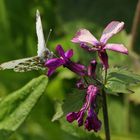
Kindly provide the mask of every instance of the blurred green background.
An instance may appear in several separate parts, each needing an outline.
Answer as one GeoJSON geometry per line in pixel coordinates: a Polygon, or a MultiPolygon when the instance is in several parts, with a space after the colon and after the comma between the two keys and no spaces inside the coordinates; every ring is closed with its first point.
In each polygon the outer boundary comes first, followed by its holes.
{"type": "MultiPolygon", "coordinates": [[[[99,39],[103,29],[110,21],[114,20],[125,21],[125,30],[114,37],[109,41],[112,42],[124,43],[129,48],[130,52],[130,56],[125,56],[117,53],[109,52],[110,61],[108,62],[112,65],[123,65],[127,66],[135,72],[140,74],[139,50],[140,42],[138,39],[134,47],[130,50],[131,39],[131,31],[136,7],[138,0],[64,0],[13,0],[15,1],[7,0],[0,0],[0,63],[7,61],[36,55],[37,45],[37,40],[35,28],[35,18],[36,10],[39,9],[42,19],[44,32],[46,39],[50,28],[54,29],[49,40],[47,46],[53,51],[57,44],[62,44],[65,49],[72,48],[75,50],[75,55],[72,60],[84,62],[86,65],[86,61],[91,59],[93,54],[83,55],[84,51],[79,49],[78,46],[70,42],[78,28],[84,28],[88,29],[99,39]]],[[[37,105],[22,126],[8,139],[11,140],[79,140],[84,139],[88,140],[99,139],[98,135],[104,138],[104,127],[97,135],[98,138],[94,138],[93,133],[85,131],[74,124],[72,125],[66,122],[64,117],[58,121],[52,122],[52,118],[58,105],[68,94],[72,92],[77,77],[72,73],[67,70],[63,70],[60,68],[53,76],[50,80],[44,96],[40,100],[37,105]],[[61,73],[57,72],[61,71],[61,73]]],[[[109,115],[112,140],[140,140],[140,96],[139,94],[140,90],[139,85],[133,89],[136,93],[128,96],[120,94],[119,96],[108,95],[108,99],[109,115]]],[[[0,71],[0,96],[1,98],[20,88],[33,78],[39,76],[41,72],[16,73],[11,70],[0,71]]]]}

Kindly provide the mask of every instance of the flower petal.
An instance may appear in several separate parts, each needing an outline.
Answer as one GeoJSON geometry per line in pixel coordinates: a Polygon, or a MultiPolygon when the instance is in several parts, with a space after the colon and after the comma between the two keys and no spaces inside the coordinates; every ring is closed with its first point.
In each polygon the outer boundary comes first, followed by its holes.
{"type": "Polygon", "coordinates": [[[70,58],[73,56],[73,50],[71,49],[65,52],[65,57],[70,58]]]}
{"type": "Polygon", "coordinates": [[[73,112],[70,113],[69,112],[66,116],[67,121],[71,123],[72,122],[78,118],[77,114],[79,113],[73,112]]]}
{"type": "Polygon", "coordinates": [[[101,121],[98,119],[97,115],[94,115],[94,121],[93,119],[94,127],[94,131],[97,132],[101,129],[101,125],[102,125],[101,121]]]}
{"type": "Polygon", "coordinates": [[[98,54],[102,64],[103,64],[103,67],[107,70],[109,68],[108,61],[108,56],[105,50],[103,51],[99,51],[98,54]]]}
{"type": "Polygon", "coordinates": [[[118,52],[125,54],[129,54],[128,53],[127,47],[126,49],[123,44],[114,44],[110,43],[108,44],[103,48],[106,49],[118,52]]]}
{"type": "Polygon", "coordinates": [[[114,35],[116,34],[122,30],[124,26],[124,22],[114,21],[112,21],[112,22],[108,24],[104,30],[100,39],[100,42],[104,43],[105,45],[108,40],[110,38],[114,35]]]}
{"type": "Polygon", "coordinates": [[[75,36],[71,41],[75,43],[88,43],[93,45],[96,46],[96,45],[98,42],[98,41],[88,30],[84,29],[80,29],[76,34],[75,36]]]}
{"type": "Polygon", "coordinates": [[[63,59],[59,58],[54,58],[50,59],[45,62],[45,66],[49,68],[56,68],[64,64],[65,62],[63,59]]]}
{"type": "Polygon", "coordinates": [[[86,117],[85,125],[85,129],[89,130],[87,131],[95,130],[93,131],[97,132],[101,129],[101,125],[102,125],[100,120],[98,119],[97,114],[93,111],[91,110],[93,109],[89,109],[87,119],[86,117]]]}
{"type": "Polygon", "coordinates": [[[86,99],[87,103],[91,105],[93,104],[91,103],[94,103],[96,97],[99,91],[98,87],[97,87],[93,85],[89,85],[87,91],[87,95],[88,95],[86,99]]]}
{"type": "Polygon", "coordinates": [[[75,73],[81,76],[84,76],[86,73],[85,69],[86,70],[85,66],[71,61],[69,61],[71,60],[67,61],[65,65],[63,65],[75,73]]]}
{"type": "Polygon", "coordinates": [[[79,127],[83,125],[84,120],[85,110],[81,110],[83,111],[79,111],[78,114],[78,120],[77,118],[78,125],[79,127]]]}
{"type": "Polygon", "coordinates": [[[61,55],[64,59],[65,58],[65,54],[64,50],[61,45],[57,45],[56,50],[61,58],[61,55]]]}
{"type": "Polygon", "coordinates": [[[65,63],[62,59],[58,58],[53,58],[51,59],[50,59],[45,62],[45,66],[49,68],[48,69],[47,76],[51,76],[53,74],[57,67],[58,67],[64,64],[65,63]]]}
{"type": "Polygon", "coordinates": [[[54,68],[50,68],[49,70],[48,68],[47,76],[49,77],[53,74],[56,69],[57,68],[52,69],[54,68]]]}

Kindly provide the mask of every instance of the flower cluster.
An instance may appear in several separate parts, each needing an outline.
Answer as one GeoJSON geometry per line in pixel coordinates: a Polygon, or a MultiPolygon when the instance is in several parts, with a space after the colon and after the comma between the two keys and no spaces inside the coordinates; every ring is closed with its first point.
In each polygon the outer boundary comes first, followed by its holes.
{"type": "Polygon", "coordinates": [[[99,88],[93,85],[89,85],[87,88],[86,96],[86,100],[84,104],[80,110],[81,111],[76,112],[72,112],[68,114],[67,115],[66,117],[68,122],[70,122],[70,123],[74,121],[75,120],[77,120],[78,124],[78,126],[82,126],[83,124],[84,123],[85,129],[89,130],[87,131],[94,130],[96,133],[99,129],[100,130],[101,125],[101,121],[98,119],[97,114],[95,110],[96,106],[96,97],[98,96],[99,92],[99,88]],[[87,115],[85,121],[85,123],[84,121],[84,117],[86,114],[87,112],[87,115]]]}
{"type": "MultiPolygon", "coordinates": [[[[66,117],[67,121],[71,123],[76,120],[77,120],[78,124],[78,126],[80,126],[84,125],[85,127],[88,131],[92,130],[96,132],[101,129],[101,122],[98,118],[99,107],[98,104],[98,98],[101,98],[101,88],[102,88],[100,83],[101,82],[97,83],[98,79],[97,78],[96,71],[97,61],[95,60],[91,60],[89,65],[86,69],[86,66],[76,63],[70,60],[70,59],[73,55],[73,50],[69,50],[65,52],[64,51],[61,45],[58,45],[56,48],[57,54],[58,52],[59,57],[46,60],[45,65],[48,69],[47,75],[50,76],[53,74],[56,69],[57,68],[61,66],[65,67],[69,69],[80,76],[81,76],[81,78],[76,84],[77,88],[80,90],[84,90],[86,91],[85,96],[85,100],[82,107],[81,107],[80,111],[68,113],[66,117]],[[89,82],[85,80],[86,78],[90,79],[90,82],[89,82]]],[[[109,68],[108,57],[106,50],[110,50],[125,54],[128,54],[128,50],[125,48],[123,44],[119,44],[107,43],[107,42],[112,36],[116,34],[122,30],[124,26],[124,22],[112,21],[112,22],[108,24],[106,28],[105,28],[99,41],[87,30],[85,29],[80,29],[72,40],[72,42],[77,43],[79,43],[81,48],[85,49],[86,51],[95,52],[97,51],[100,60],[102,64],[105,71],[109,68]]]]}

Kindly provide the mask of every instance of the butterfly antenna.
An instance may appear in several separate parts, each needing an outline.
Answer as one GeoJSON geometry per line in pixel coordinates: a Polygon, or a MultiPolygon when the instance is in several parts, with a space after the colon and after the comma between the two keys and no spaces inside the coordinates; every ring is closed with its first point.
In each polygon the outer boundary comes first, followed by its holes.
{"type": "Polygon", "coordinates": [[[51,34],[52,30],[53,29],[50,29],[47,37],[46,44],[47,44],[51,34]]]}

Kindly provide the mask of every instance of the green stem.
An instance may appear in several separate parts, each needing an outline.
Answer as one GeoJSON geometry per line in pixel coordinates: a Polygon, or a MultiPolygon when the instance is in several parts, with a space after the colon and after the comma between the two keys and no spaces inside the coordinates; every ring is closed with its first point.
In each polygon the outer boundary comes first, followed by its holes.
{"type": "Polygon", "coordinates": [[[107,105],[106,94],[104,90],[102,90],[102,96],[103,102],[102,100],[103,104],[102,103],[103,110],[103,114],[104,122],[105,132],[106,140],[110,140],[110,131],[109,126],[108,113],[107,105]]]}
{"type": "Polygon", "coordinates": [[[105,68],[105,73],[104,84],[105,85],[107,81],[107,70],[105,68]]]}
{"type": "MultiPolygon", "coordinates": [[[[102,91],[102,100],[103,114],[104,122],[105,134],[106,140],[111,140],[110,135],[109,122],[108,116],[108,112],[107,103],[106,94],[103,88],[102,91]]],[[[106,84],[107,70],[105,70],[105,75],[104,84],[106,84]]]]}
{"type": "Polygon", "coordinates": [[[83,77],[84,80],[87,85],[88,85],[88,81],[87,81],[86,77],[83,77]]]}

